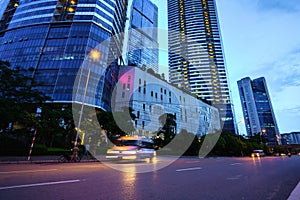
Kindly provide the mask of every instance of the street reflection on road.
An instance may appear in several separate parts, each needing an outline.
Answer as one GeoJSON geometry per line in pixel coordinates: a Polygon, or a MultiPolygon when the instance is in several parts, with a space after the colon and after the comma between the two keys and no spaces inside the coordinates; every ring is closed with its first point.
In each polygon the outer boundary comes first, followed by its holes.
{"type": "Polygon", "coordinates": [[[117,160],[113,161],[111,160],[102,161],[102,163],[109,167],[122,172],[126,172],[130,173],[133,171],[136,173],[144,173],[156,171],[162,168],[167,166],[173,162],[173,160],[157,158],[158,157],[155,157],[151,159],[148,158],[139,160],[117,160]]]}
{"type": "Polygon", "coordinates": [[[255,167],[258,163],[259,167],[261,164],[261,157],[260,156],[256,157],[253,157],[252,155],[251,159],[252,158],[253,164],[255,167]]]}
{"type": "Polygon", "coordinates": [[[128,172],[124,172],[120,174],[122,174],[122,183],[121,196],[126,197],[126,199],[136,199],[135,193],[136,185],[135,185],[137,181],[136,180],[136,168],[133,166],[128,166],[126,167],[128,172]]]}

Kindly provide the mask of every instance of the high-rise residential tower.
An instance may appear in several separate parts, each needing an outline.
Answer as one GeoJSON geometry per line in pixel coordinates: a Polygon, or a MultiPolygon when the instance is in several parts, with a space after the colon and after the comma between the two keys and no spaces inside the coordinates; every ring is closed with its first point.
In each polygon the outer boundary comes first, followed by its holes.
{"type": "Polygon", "coordinates": [[[90,77],[89,86],[86,94],[85,103],[107,110],[113,82],[117,80],[117,72],[118,68],[113,60],[118,58],[120,54],[114,47],[121,45],[122,38],[116,37],[113,44],[109,39],[113,35],[118,33],[124,30],[126,17],[127,4],[127,0],[18,0],[10,0],[2,17],[0,33],[0,59],[10,62],[12,66],[18,66],[24,69],[33,69],[26,73],[34,78],[33,87],[43,92],[54,100],[54,103],[71,103],[75,101],[82,102],[84,86],[88,78],[87,68],[90,68],[92,72],[90,77]],[[99,55],[97,59],[86,58],[94,48],[98,51],[99,55]],[[79,72],[79,85],[73,85],[79,72]],[[74,99],[73,91],[81,91],[74,99]],[[90,88],[97,88],[96,93],[92,92],[90,88]],[[106,39],[109,42],[103,43],[106,39]],[[116,55],[112,58],[111,59],[111,55],[116,55]]]}
{"type": "Polygon", "coordinates": [[[273,144],[277,144],[279,136],[279,132],[274,112],[272,106],[269,93],[267,87],[266,82],[264,77],[262,77],[252,80],[248,77],[238,80],[238,86],[243,112],[245,123],[246,128],[248,136],[258,135],[262,135],[266,137],[268,143],[273,144]]]}
{"type": "Polygon", "coordinates": [[[141,67],[144,65],[147,69],[152,68],[157,74],[158,72],[158,33],[157,29],[158,23],[158,7],[153,3],[149,0],[133,0],[131,9],[129,29],[128,48],[128,52],[127,57],[129,65],[135,65],[141,67]]]}
{"type": "Polygon", "coordinates": [[[210,103],[215,107],[219,109],[220,118],[223,125],[223,129],[235,133],[235,129],[232,104],[230,97],[230,92],[227,79],[225,60],[223,54],[221,37],[220,33],[215,1],[213,0],[168,0],[168,29],[169,37],[168,41],[169,45],[169,76],[170,82],[188,90],[202,99],[210,103]]]}

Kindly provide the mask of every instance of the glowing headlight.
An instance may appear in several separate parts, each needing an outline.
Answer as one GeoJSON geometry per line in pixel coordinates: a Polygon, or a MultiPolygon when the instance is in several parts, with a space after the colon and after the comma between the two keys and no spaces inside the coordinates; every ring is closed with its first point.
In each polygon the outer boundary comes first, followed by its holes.
{"type": "Polygon", "coordinates": [[[108,150],[107,153],[110,154],[116,154],[120,152],[118,151],[112,150],[108,150]]]}
{"type": "Polygon", "coordinates": [[[136,151],[122,151],[122,154],[136,154],[136,151]]]}

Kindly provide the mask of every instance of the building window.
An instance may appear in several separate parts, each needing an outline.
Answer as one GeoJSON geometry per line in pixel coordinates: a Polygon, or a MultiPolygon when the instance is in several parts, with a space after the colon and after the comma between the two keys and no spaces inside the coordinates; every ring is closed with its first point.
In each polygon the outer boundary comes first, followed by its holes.
{"type": "Polygon", "coordinates": [[[155,93],[155,98],[157,98],[157,93],[155,93]]]}
{"type": "Polygon", "coordinates": [[[145,104],[143,104],[143,110],[145,110],[145,104]]]}
{"type": "Polygon", "coordinates": [[[141,87],[139,86],[138,88],[138,92],[141,92],[141,87]]]}
{"type": "Polygon", "coordinates": [[[139,79],[139,84],[141,84],[141,79],[139,79]]]}
{"type": "Polygon", "coordinates": [[[122,92],[122,98],[126,97],[125,96],[125,92],[122,92]]]}
{"type": "Polygon", "coordinates": [[[153,91],[151,91],[151,97],[153,97],[153,91]]]}
{"type": "Polygon", "coordinates": [[[143,91],[143,93],[146,94],[146,88],[144,86],[143,91]]]}
{"type": "Polygon", "coordinates": [[[140,116],[140,111],[137,111],[137,118],[141,117],[140,116]]]}

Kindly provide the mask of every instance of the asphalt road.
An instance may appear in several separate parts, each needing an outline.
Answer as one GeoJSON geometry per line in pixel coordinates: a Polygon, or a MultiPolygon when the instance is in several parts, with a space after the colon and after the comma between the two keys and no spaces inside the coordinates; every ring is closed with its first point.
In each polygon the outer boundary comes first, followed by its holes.
{"type": "Polygon", "coordinates": [[[160,168],[170,161],[170,157],[166,158],[158,157],[152,162],[110,162],[74,163],[28,164],[0,164],[0,199],[10,200],[11,199],[43,199],[45,200],[52,199],[58,200],[63,199],[90,200],[147,199],[176,199],[180,200],[197,199],[216,199],[220,200],[249,199],[276,199],[283,200],[287,199],[300,180],[300,156],[292,156],[291,158],[285,157],[265,157],[260,159],[244,158],[206,158],[202,159],[194,158],[182,158],[167,166],[160,168]],[[141,168],[154,169],[154,171],[145,173],[139,173],[141,168]],[[125,170],[129,172],[121,172],[125,170]]]}

